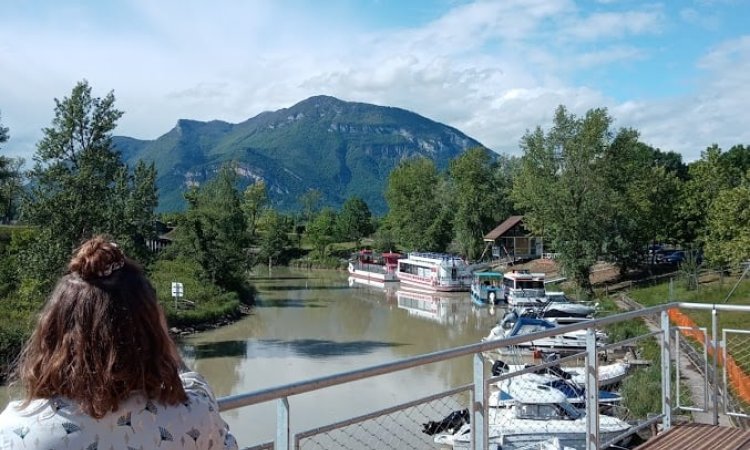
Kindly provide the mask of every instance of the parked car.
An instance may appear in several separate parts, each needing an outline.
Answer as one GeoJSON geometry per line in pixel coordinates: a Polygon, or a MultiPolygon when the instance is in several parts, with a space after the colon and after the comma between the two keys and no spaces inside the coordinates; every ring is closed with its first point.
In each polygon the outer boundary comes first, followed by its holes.
{"type": "MultiPolygon", "coordinates": [[[[662,262],[669,264],[679,264],[683,263],[686,259],[688,255],[687,251],[679,250],[680,251],[675,251],[669,254],[663,258],[662,262]]],[[[701,265],[703,257],[701,252],[696,252],[696,262],[701,265]]]]}
{"type": "Polygon", "coordinates": [[[675,249],[665,249],[663,248],[655,252],[655,261],[658,263],[662,262],[666,262],[666,258],[673,254],[677,252],[679,252],[679,250],[675,249]]]}

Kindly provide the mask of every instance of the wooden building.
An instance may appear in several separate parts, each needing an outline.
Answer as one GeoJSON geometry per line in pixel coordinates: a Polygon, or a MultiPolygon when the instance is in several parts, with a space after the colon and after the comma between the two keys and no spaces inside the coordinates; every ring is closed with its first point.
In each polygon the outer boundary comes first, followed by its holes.
{"type": "Polygon", "coordinates": [[[521,259],[534,259],[543,257],[544,248],[542,237],[532,235],[525,227],[523,221],[523,216],[511,216],[483,237],[486,245],[486,249],[492,249],[492,259],[507,259],[514,261],[521,259]]]}

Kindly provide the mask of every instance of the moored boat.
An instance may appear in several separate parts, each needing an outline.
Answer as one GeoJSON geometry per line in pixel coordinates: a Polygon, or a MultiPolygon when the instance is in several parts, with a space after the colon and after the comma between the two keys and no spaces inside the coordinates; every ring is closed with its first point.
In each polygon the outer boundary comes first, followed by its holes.
{"type": "Polygon", "coordinates": [[[503,280],[505,301],[512,307],[527,306],[537,306],[546,303],[545,278],[545,273],[533,273],[526,270],[514,270],[509,272],[504,273],[503,280]]]}
{"type": "Polygon", "coordinates": [[[470,267],[463,259],[456,255],[440,253],[410,252],[408,256],[397,261],[396,275],[402,283],[420,289],[443,292],[458,291],[468,291],[470,287],[472,276],[470,267]]]}
{"type": "Polygon", "coordinates": [[[377,254],[373,253],[372,250],[361,250],[357,255],[356,259],[350,260],[348,267],[350,275],[363,279],[384,282],[398,282],[399,280],[396,274],[397,262],[402,256],[401,254],[392,252],[377,254]]]}
{"type": "MultiPolygon", "coordinates": [[[[487,414],[488,432],[488,441],[491,447],[506,450],[515,450],[524,449],[556,437],[560,445],[580,449],[585,448],[587,431],[586,412],[571,405],[562,392],[551,387],[541,386],[531,390],[522,383],[510,383],[507,394],[513,398],[513,403],[505,408],[488,408],[487,414]]],[[[471,447],[471,423],[463,424],[454,434],[447,432],[437,434],[433,437],[435,443],[463,449],[471,447]]],[[[601,442],[613,439],[630,429],[632,425],[615,417],[599,414],[598,419],[601,442]]]]}
{"type": "Polygon", "coordinates": [[[504,301],[503,296],[503,287],[502,282],[503,278],[503,274],[499,272],[474,272],[470,290],[472,300],[476,303],[482,305],[491,304],[496,304],[501,301],[504,301]]]}
{"type": "MultiPolygon", "coordinates": [[[[520,343],[510,347],[501,348],[497,350],[502,354],[516,354],[520,350],[534,351],[539,350],[544,352],[565,353],[578,352],[586,349],[586,330],[576,330],[574,331],[562,331],[558,334],[551,336],[539,338],[520,343]]],[[[561,326],[548,320],[521,316],[513,323],[503,321],[497,324],[482,341],[501,339],[561,328],[561,326]]],[[[601,331],[596,331],[597,344],[601,344],[607,341],[607,334],[601,331]]]]}

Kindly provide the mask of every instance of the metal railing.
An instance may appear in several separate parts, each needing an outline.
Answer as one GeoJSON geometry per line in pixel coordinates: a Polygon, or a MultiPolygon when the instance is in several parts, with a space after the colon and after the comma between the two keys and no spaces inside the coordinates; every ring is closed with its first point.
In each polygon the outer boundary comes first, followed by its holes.
{"type": "MultiPolygon", "coordinates": [[[[478,450],[501,448],[507,436],[493,435],[492,421],[498,420],[498,404],[491,404],[491,399],[500,398],[497,387],[505,380],[514,379],[574,360],[584,362],[585,414],[585,449],[592,450],[603,448],[658,424],[665,430],[672,426],[673,413],[710,409],[716,425],[720,412],[720,391],[724,405],[733,404],[726,399],[729,390],[719,387],[720,377],[714,376],[712,387],[703,389],[707,400],[704,405],[692,406],[672,397],[679,394],[680,372],[674,377],[673,362],[680,357],[680,339],[671,334],[680,329],[671,325],[667,311],[673,308],[710,311],[712,319],[710,338],[704,328],[706,354],[700,356],[704,372],[719,373],[719,359],[728,360],[725,352],[722,357],[717,349],[724,349],[727,334],[743,339],[750,336],[735,330],[725,330],[720,341],[718,315],[720,311],[748,313],[750,307],[674,302],[538,332],[444,350],[351,371],[222,398],[218,400],[221,411],[276,401],[276,435],[274,441],[255,444],[251,449],[270,449],[283,450],[307,448],[331,449],[336,448],[438,448],[429,435],[423,436],[428,426],[422,421],[452,417],[451,412],[464,412],[469,419],[471,440],[468,447],[478,450]],[[473,382],[425,397],[313,429],[292,433],[289,398],[331,387],[466,356],[473,357],[473,382]],[[600,358],[609,352],[632,348],[641,340],[656,338],[660,347],[660,357],[655,366],[659,366],[661,387],[661,411],[637,418],[629,417],[632,427],[617,436],[604,435],[600,428],[600,421],[606,418],[594,412],[600,411],[600,358]],[[501,350],[559,335],[585,330],[585,350],[564,358],[502,374],[488,374],[489,361],[501,350]],[[658,316],[658,330],[603,346],[596,338],[596,330],[628,320],[658,316]]],[[[747,417],[745,411],[729,410],[729,414],[747,417]]]]}

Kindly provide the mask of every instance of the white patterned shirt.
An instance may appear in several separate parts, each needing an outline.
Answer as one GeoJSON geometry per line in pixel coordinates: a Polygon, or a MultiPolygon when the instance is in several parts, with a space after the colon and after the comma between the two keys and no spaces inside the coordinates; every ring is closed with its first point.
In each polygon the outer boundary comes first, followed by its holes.
{"type": "Polygon", "coordinates": [[[151,449],[168,450],[237,450],[237,444],[227,425],[220,416],[214,395],[206,381],[195,371],[180,374],[188,399],[185,403],[172,406],[149,400],[140,394],[135,394],[120,404],[119,409],[106,415],[100,419],[93,418],[80,410],[73,402],[61,397],[34,400],[25,408],[19,409],[20,402],[11,402],[0,415],[0,450],[147,450],[151,449]]]}

